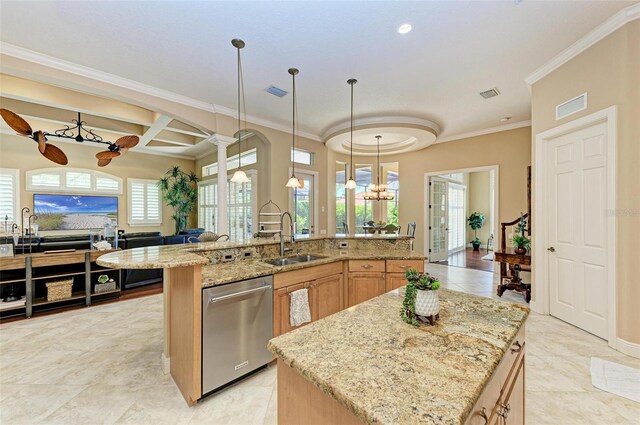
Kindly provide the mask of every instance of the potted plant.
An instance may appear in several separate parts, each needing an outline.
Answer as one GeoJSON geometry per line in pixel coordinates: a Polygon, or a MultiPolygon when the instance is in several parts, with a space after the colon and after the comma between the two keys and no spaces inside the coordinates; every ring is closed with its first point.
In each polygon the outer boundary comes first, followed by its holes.
{"type": "Polygon", "coordinates": [[[197,200],[198,194],[197,186],[195,184],[199,179],[193,171],[186,173],[178,166],[174,166],[165,173],[165,176],[158,181],[158,185],[163,193],[163,198],[169,206],[173,208],[174,212],[172,218],[175,222],[175,229],[176,235],[187,227],[188,218],[194,207],[197,200]]]}
{"type": "Polygon", "coordinates": [[[440,286],[439,280],[427,273],[422,273],[412,269],[408,269],[405,273],[408,283],[406,287],[401,313],[402,320],[415,326],[419,325],[418,316],[424,317],[433,325],[439,317],[440,308],[438,295],[436,291],[440,286]]]}
{"type": "Polygon", "coordinates": [[[474,251],[479,251],[480,246],[481,242],[477,235],[477,230],[481,228],[485,222],[486,219],[484,214],[480,212],[476,211],[471,214],[467,219],[468,224],[474,231],[474,239],[471,241],[474,251]]]}
{"type": "Polygon", "coordinates": [[[521,213],[520,219],[518,223],[515,227],[515,233],[512,238],[512,242],[515,254],[523,255],[527,253],[530,249],[530,239],[526,235],[526,227],[527,223],[523,213],[521,213]]]}

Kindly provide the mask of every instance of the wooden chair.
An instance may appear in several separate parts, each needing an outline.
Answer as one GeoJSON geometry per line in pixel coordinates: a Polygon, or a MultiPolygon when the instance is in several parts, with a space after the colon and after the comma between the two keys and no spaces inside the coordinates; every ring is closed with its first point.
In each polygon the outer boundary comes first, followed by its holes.
{"type": "Polygon", "coordinates": [[[416,222],[415,221],[413,222],[408,223],[407,230],[407,236],[409,236],[413,238],[415,237],[416,226],[416,222]]]}

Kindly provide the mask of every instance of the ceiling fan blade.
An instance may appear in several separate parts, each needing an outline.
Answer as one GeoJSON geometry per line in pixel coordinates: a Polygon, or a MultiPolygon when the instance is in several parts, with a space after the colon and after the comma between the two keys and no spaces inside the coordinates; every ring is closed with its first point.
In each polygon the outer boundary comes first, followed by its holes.
{"type": "Polygon", "coordinates": [[[111,162],[111,159],[107,158],[108,159],[99,159],[97,163],[97,164],[99,167],[103,167],[107,165],[111,162]]]}
{"type": "Polygon", "coordinates": [[[116,140],[115,144],[121,148],[131,148],[137,145],[139,141],[139,136],[129,135],[128,136],[124,136],[116,140]]]}
{"type": "Polygon", "coordinates": [[[46,158],[55,163],[62,165],[68,165],[68,160],[66,156],[63,151],[56,146],[49,144],[45,144],[45,150],[43,154],[46,158]]]}
{"type": "Polygon", "coordinates": [[[44,135],[40,130],[38,133],[37,131],[37,135],[38,141],[37,139],[38,144],[38,148],[41,154],[44,154],[47,146],[46,143],[46,139],[44,135]]]}
{"type": "Polygon", "coordinates": [[[115,151],[117,152],[106,150],[108,151],[102,151],[96,154],[96,158],[100,160],[105,159],[112,159],[120,155],[120,152],[115,151]]]}
{"type": "Polygon", "coordinates": [[[30,136],[33,132],[29,124],[21,117],[13,112],[6,109],[0,108],[0,114],[6,123],[15,131],[19,134],[26,136],[30,136]]]}

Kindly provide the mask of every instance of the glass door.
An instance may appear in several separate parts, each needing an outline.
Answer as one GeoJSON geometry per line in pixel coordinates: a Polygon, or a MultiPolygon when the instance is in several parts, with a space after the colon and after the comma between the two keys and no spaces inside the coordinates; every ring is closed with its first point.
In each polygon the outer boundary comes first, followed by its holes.
{"type": "Polygon", "coordinates": [[[295,235],[297,236],[314,234],[315,230],[314,216],[315,208],[315,201],[314,197],[315,189],[315,176],[312,174],[296,172],[296,176],[304,183],[303,187],[298,187],[292,190],[291,208],[295,224],[295,235]]]}
{"type": "Polygon", "coordinates": [[[436,177],[431,177],[429,183],[429,234],[430,236],[428,257],[430,262],[447,261],[448,257],[448,182],[442,178],[436,177]]]}

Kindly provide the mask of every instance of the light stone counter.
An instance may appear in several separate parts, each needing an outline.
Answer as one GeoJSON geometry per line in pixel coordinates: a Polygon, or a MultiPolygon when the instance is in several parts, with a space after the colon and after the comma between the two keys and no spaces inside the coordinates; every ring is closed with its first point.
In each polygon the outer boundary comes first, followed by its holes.
{"type": "Polygon", "coordinates": [[[368,424],[461,424],[465,421],[486,384],[528,315],[528,307],[441,289],[440,294],[442,308],[437,326],[414,327],[403,322],[399,315],[402,299],[396,290],[270,340],[269,348],[277,357],[326,394],[368,424]]]}

